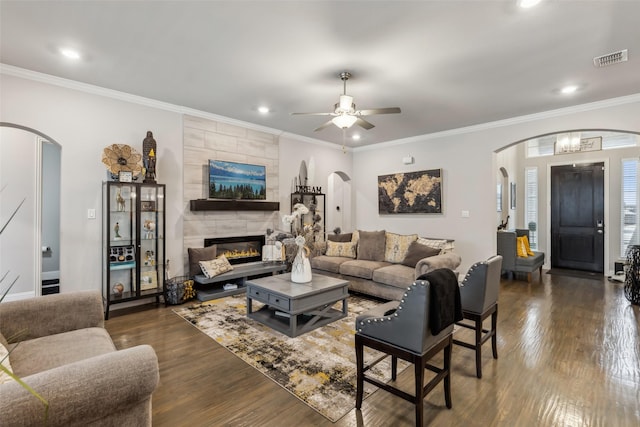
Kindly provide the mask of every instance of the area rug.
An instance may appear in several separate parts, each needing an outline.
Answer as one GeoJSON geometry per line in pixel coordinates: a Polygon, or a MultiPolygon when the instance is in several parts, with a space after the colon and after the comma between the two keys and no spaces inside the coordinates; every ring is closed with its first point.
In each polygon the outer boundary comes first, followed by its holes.
{"type": "MultiPolygon", "coordinates": [[[[281,386],[334,423],[355,407],[356,389],[356,367],[354,343],[354,329],[356,316],[376,306],[378,302],[350,295],[348,302],[349,314],[344,318],[295,338],[291,338],[253,320],[246,317],[246,298],[241,294],[187,307],[174,309],[175,313],[185,319],[233,353],[281,386]]],[[[370,370],[368,375],[386,381],[390,379],[390,357],[370,370]]],[[[365,363],[376,358],[381,354],[365,348],[365,363]]],[[[378,389],[365,383],[364,399],[378,389]]],[[[404,370],[409,364],[399,359],[398,371],[404,370]]],[[[341,308],[340,302],[335,308],[341,308]]]]}

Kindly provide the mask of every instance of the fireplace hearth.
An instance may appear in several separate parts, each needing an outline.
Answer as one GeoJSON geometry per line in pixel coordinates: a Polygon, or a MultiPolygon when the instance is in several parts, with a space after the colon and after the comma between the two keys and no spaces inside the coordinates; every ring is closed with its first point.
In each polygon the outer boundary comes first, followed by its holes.
{"type": "Polygon", "coordinates": [[[239,264],[258,261],[262,261],[262,248],[265,243],[265,235],[254,235],[252,236],[241,236],[214,238],[204,238],[204,246],[207,247],[213,245],[217,245],[217,255],[224,254],[231,264],[239,264]]]}

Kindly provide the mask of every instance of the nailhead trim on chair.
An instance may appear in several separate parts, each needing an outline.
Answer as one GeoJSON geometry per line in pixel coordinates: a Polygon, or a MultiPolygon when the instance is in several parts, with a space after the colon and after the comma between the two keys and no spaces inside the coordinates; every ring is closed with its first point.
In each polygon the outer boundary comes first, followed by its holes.
{"type": "MultiPolygon", "coordinates": [[[[374,318],[372,322],[378,322],[378,321],[382,322],[386,319],[387,321],[391,321],[394,317],[398,317],[398,311],[403,309],[402,304],[406,301],[403,299],[401,299],[400,304],[392,315],[386,316],[379,318],[374,318]]],[[[403,294],[403,298],[408,296],[408,292],[412,291],[414,287],[418,286],[418,283],[415,282],[407,288],[407,292],[403,294]]],[[[367,319],[365,323],[370,324],[372,321],[372,319],[367,319]]],[[[425,282],[420,280],[419,284],[425,286],[425,282]]],[[[365,322],[360,320],[360,326],[364,326],[365,322]]],[[[358,328],[358,332],[362,332],[362,328],[358,328]]]]}
{"type": "Polygon", "coordinates": [[[468,277],[475,267],[485,264],[487,264],[486,260],[481,262],[477,262],[470,267],[468,271],[463,280],[461,285],[464,286],[464,282],[465,284],[468,280],[468,277]]]}

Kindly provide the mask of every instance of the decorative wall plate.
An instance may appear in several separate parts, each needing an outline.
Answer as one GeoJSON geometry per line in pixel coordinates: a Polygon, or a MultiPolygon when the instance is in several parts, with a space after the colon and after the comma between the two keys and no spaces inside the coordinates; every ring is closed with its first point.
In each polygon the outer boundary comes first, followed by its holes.
{"type": "Polygon", "coordinates": [[[118,177],[120,172],[131,172],[136,177],[142,173],[142,156],[133,148],[125,144],[113,144],[103,149],[102,162],[106,165],[109,172],[116,177],[118,177]]]}

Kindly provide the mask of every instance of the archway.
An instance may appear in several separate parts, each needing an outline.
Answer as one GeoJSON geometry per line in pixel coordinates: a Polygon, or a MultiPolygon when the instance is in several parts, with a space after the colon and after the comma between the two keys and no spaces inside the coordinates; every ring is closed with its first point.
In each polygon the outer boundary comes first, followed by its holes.
{"type": "Polygon", "coordinates": [[[341,232],[348,232],[352,231],[351,187],[351,178],[345,173],[341,171],[335,171],[328,176],[327,183],[327,198],[326,229],[327,233],[333,232],[336,228],[340,228],[341,232]]]}
{"type": "Polygon", "coordinates": [[[624,256],[624,247],[632,241],[634,229],[637,237],[638,223],[638,202],[640,191],[637,184],[638,170],[636,169],[636,188],[627,195],[628,201],[623,200],[623,162],[629,159],[638,161],[638,147],[640,147],[640,132],[609,129],[590,128],[578,130],[574,129],[561,129],[556,132],[542,134],[511,143],[496,152],[496,166],[509,170],[510,180],[517,184],[519,200],[510,220],[509,228],[531,228],[530,223],[536,229],[537,249],[547,254],[545,268],[549,267],[552,246],[551,235],[551,180],[550,175],[552,166],[595,163],[603,162],[605,166],[605,214],[603,231],[605,236],[605,274],[614,270],[614,263],[624,256]],[[581,149],[578,144],[570,150],[559,150],[557,145],[560,141],[557,135],[580,132],[580,139],[584,145],[581,149]]]}
{"type": "Polygon", "coordinates": [[[7,286],[16,279],[15,283],[7,296],[7,300],[37,296],[42,293],[41,284],[43,277],[56,284],[59,279],[60,261],[60,179],[61,145],[47,135],[35,129],[12,123],[0,122],[0,165],[0,188],[2,192],[2,201],[0,205],[3,231],[0,243],[0,277],[7,273],[7,282],[2,283],[0,291],[5,291],[7,286]]]}

